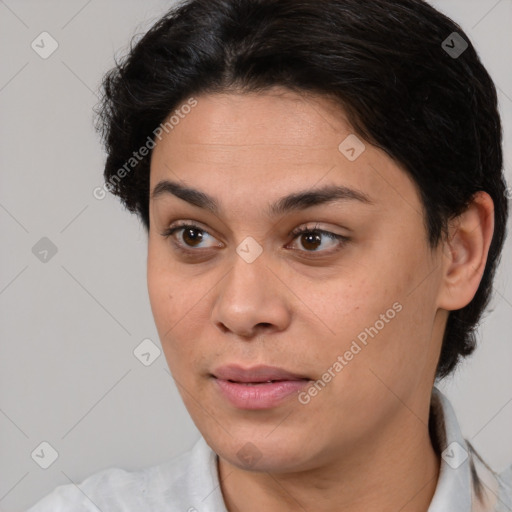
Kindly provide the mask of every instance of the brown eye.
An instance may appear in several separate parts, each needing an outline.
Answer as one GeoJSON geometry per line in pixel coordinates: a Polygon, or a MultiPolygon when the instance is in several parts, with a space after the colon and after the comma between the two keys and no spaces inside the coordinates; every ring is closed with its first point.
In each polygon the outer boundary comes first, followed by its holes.
{"type": "Polygon", "coordinates": [[[323,230],[316,228],[318,227],[313,228],[303,227],[295,230],[291,233],[294,237],[294,239],[298,239],[301,246],[306,250],[302,252],[319,253],[323,253],[327,254],[335,251],[341,248],[345,243],[349,241],[347,237],[323,230]],[[325,246],[325,239],[331,240],[333,248],[322,249],[318,250],[319,246],[321,248],[323,243],[325,246]]]}
{"type": "Polygon", "coordinates": [[[160,234],[165,238],[172,238],[173,245],[179,250],[189,254],[196,253],[200,253],[203,248],[205,250],[216,247],[222,247],[222,244],[215,239],[208,231],[197,225],[185,222],[182,222],[171,226],[160,234]],[[206,244],[210,241],[209,245],[206,244]]]}
{"type": "Polygon", "coordinates": [[[311,233],[305,233],[301,235],[301,243],[304,248],[308,250],[316,250],[321,243],[322,236],[317,233],[309,232],[311,233]]]}
{"type": "Polygon", "coordinates": [[[190,227],[182,228],[183,230],[182,238],[187,245],[194,247],[202,241],[203,237],[202,230],[196,228],[190,227]]]}

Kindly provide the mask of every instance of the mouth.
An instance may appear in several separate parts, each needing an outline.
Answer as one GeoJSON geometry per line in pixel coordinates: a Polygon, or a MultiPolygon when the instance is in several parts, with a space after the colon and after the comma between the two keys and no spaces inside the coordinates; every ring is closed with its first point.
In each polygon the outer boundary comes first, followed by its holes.
{"type": "Polygon", "coordinates": [[[257,384],[285,381],[311,380],[307,376],[294,373],[279,367],[263,365],[247,368],[237,365],[226,365],[218,368],[212,373],[214,377],[222,380],[245,384],[257,384]]]}
{"type": "Polygon", "coordinates": [[[218,368],[213,372],[212,376],[222,397],[237,408],[242,409],[269,409],[279,406],[285,399],[297,394],[312,380],[308,377],[291,372],[281,368],[269,366],[261,366],[246,368],[236,365],[231,365],[218,368]]]}
{"type": "MultiPolygon", "coordinates": [[[[228,382],[244,385],[249,386],[265,385],[266,384],[278,382],[288,382],[285,380],[270,380],[266,381],[248,382],[241,382],[228,379],[227,383],[228,382]]],[[[303,379],[299,379],[297,380],[301,380],[303,379]]]]}

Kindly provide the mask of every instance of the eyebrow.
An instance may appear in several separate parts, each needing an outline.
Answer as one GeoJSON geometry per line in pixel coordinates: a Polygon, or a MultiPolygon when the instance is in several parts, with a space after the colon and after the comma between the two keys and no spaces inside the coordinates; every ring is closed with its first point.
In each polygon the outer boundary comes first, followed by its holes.
{"type": "MultiPolygon", "coordinates": [[[[289,212],[300,210],[328,203],[350,200],[372,205],[374,203],[369,196],[361,191],[344,186],[338,185],[327,185],[321,188],[304,190],[292,193],[279,199],[267,208],[267,214],[271,217],[277,217],[289,212]]],[[[159,197],[170,194],[183,200],[190,204],[209,211],[214,214],[219,214],[221,209],[219,201],[215,198],[203,192],[190,187],[184,186],[176,182],[167,180],[161,180],[154,188],[151,195],[153,201],[159,197]]]]}

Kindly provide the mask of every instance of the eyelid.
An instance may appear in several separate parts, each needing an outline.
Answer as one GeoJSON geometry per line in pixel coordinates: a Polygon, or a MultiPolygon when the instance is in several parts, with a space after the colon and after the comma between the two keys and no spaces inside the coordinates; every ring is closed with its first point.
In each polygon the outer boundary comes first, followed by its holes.
{"type": "MultiPolygon", "coordinates": [[[[315,251],[298,250],[301,254],[312,255],[306,257],[319,257],[314,255],[328,256],[340,250],[350,241],[349,237],[321,228],[320,223],[316,222],[313,227],[309,224],[299,226],[290,232],[288,236],[293,236],[292,244],[302,233],[316,232],[326,236],[331,239],[339,242],[337,247],[331,250],[315,251]]],[[[185,220],[173,223],[160,234],[165,238],[169,238],[177,232],[183,229],[188,228],[195,229],[203,232],[215,238],[208,230],[204,228],[198,222],[185,220]]],[[[202,248],[196,249],[192,248],[188,248],[181,243],[173,241],[173,243],[178,250],[188,255],[196,254],[212,248],[202,248]]]]}
{"type": "MultiPolygon", "coordinates": [[[[196,221],[191,221],[186,220],[173,223],[162,232],[160,233],[164,238],[168,238],[172,237],[175,233],[186,228],[196,229],[197,230],[206,233],[213,238],[215,238],[210,232],[209,230],[203,227],[196,221]]],[[[200,252],[200,249],[189,249],[183,248],[182,244],[178,242],[173,241],[173,243],[177,248],[183,252],[192,253],[196,253],[200,252]]]]}
{"type": "MultiPolygon", "coordinates": [[[[322,228],[321,222],[316,222],[312,225],[309,223],[299,226],[290,232],[288,236],[300,234],[304,232],[318,232],[326,234],[330,234],[342,237],[341,233],[336,233],[327,228],[322,228]]],[[[349,237],[344,237],[347,238],[349,237]]]]}
{"type": "Polygon", "coordinates": [[[289,235],[293,237],[292,244],[301,234],[306,233],[314,232],[324,235],[332,240],[336,240],[339,244],[333,249],[318,251],[314,251],[298,250],[305,258],[317,258],[323,256],[330,256],[336,253],[340,250],[350,241],[349,237],[321,228],[319,223],[315,223],[313,227],[306,225],[300,226],[294,229],[289,235]]]}

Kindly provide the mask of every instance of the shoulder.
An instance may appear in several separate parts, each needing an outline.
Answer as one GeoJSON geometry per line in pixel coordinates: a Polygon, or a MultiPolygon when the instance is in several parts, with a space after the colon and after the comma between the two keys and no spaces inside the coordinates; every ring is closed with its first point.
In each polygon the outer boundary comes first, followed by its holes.
{"type": "Polygon", "coordinates": [[[512,510],[512,464],[505,470],[498,474],[497,477],[499,484],[499,494],[500,500],[506,508],[505,510],[512,510]]]}
{"type": "Polygon", "coordinates": [[[112,512],[122,512],[146,510],[150,507],[159,506],[162,511],[177,503],[173,498],[179,500],[185,479],[191,450],[164,463],[135,471],[129,471],[116,467],[107,468],[91,475],[79,483],[72,483],[57,486],[53,491],[30,508],[26,512],[62,512],[72,510],[76,512],[97,512],[101,510],[112,512]]]}
{"type": "Polygon", "coordinates": [[[78,484],[71,483],[57,486],[54,490],[26,512],[64,512],[72,505],[75,512],[97,512],[108,499],[111,503],[114,495],[119,504],[123,504],[135,494],[136,495],[142,491],[144,479],[144,472],[129,472],[119,468],[108,468],[93,474],[78,484]],[[129,495],[122,491],[128,490],[129,495]]]}
{"type": "Polygon", "coordinates": [[[481,510],[497,512],[503,512],[512,510],[512,464],[501,473],[494,471],[482,458],[468,440],[466,440],[468,450],[472,487],[472,502],[474,505],[473,511],[480,512],[481,510]]]}

